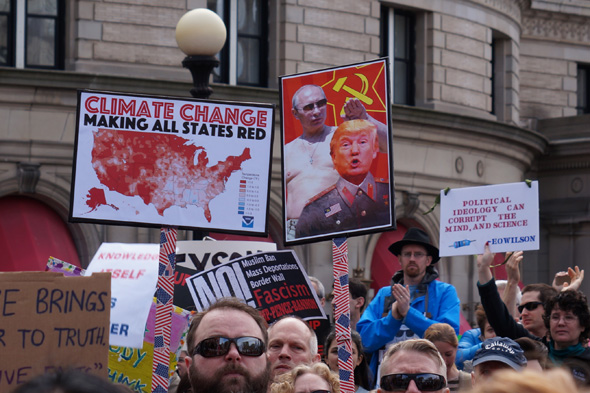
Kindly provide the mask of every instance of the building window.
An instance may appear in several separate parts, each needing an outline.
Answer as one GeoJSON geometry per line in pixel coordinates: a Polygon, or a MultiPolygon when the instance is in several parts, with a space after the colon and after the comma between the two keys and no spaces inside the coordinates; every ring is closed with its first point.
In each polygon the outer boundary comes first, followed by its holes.
{"type": "Polygon", "coordinates": [[[21,68],[63,69],[64,59],[64,29],[65,1],[61,0],[0,0],[0,65],[21,68]]]}
{"type": "Polygon", "coordinates": [[[227,83],[233,85],[241,85],[266,87],[268,82],[268,4],[266,0],[208,0],[207,7],[217,13],[225,22],[228,32],[228,37],[225,45],[219,54],[220,66],[214,70],[214,81],[220,83],[227,83]]]}
{"type": "Polygon", "coordinates": [[[577,76],[577,107],[576,107],[578,115],[590,113],[590,65],[578,65],[577,76]]]}
{"type": "Polygon", "coordinates": [[[414,83],[415,67],[415,16],[407,11],[381,6],[381,55],[389,57],[390,61],[391,87],[392,94],[394,104],[410,105],[414,105],[415,87],[414,83]]]}

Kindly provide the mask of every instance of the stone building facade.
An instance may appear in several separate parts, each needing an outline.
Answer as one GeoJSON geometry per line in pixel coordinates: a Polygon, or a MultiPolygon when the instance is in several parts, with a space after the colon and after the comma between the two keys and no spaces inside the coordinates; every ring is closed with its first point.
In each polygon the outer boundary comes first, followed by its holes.
{"type": "MultiPolygon", "coordinates": [[[[222,63],[212,99],[278,103],[278,76],[391,56],[394,102],[392,113],[397,218],[400,231],[349,238],[349,260],[352,274],[381,286],[393,264],[386,246],[402,236],[406,227],[418,225],[438,240],[438,209],[424,216],[441,189],[524,181],[525,177],[539,179],[542,233],[541,250],[527,253],[523,269],[523,282],[549,282],[556,271],[576,264],[584,267],[590,236],[589,189],[590,175],[587,103],[589,85],[584,76],[590,62],[590,5],[584,0],[338,0],[218,0],[146,0],[54,0],[63,25],[55,37],[61,57],[55,66],[28,66],[27,40],[13,40],[0,72],[0,200],[13,210],[16,198],[40,203],[60,218],[81,265],[85,266],[102,242],[158,242],[158,229],[67,223],[78,88],[189,97],[190,75],[180,64],[184,56],[177,47],[173,32],[178,19],[189,9],[208,6],[224,13],[232,47],[222,53],[222,63]]],[[[438,264],[442,279],[455,285],[467,310],[477,300],[476,275],[473,257],[452,257],[438,264]]],[[[282,248],[282,217],[280,131],[277,117],[271,188],[269,238],[282,248]]],[[[317,275],[327,286],[331,281],[331,243],[326,242],[293,247],[311,275],[317,275]]],[[[35,231],[35,225],[22,222],[11,225],[13,231],[35,231]]],[[[24,20],[18,8],[4,12],[18,22],[24,20]]],[[[0,244],[11,236],[7,229],[0,233],[0,244]]],[[[179,239],[191,239],[192,233],[180,231],[179,239]]],[[[26,242],[17,245],[18,250],[29,248],[26,242]]]]}

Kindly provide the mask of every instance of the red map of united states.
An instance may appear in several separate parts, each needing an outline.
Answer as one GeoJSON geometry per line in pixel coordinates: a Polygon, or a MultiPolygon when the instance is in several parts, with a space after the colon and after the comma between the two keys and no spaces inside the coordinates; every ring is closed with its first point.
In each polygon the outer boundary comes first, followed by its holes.
{"type": "MultiPolygon", "coordinates": [[[[195,205],[204,209],[205,218],[210,222],[212,217],[209,204],[212,199],[225,191],[226,182],[232,173],[241,169],[242,163],[251,158],[249,148],[245,148],[240,156],[230,156],[209,168],[207,152],[204,147],[188,144],[186,139],[173,135],[140,133],[131,131],[119,131],[108,129],[100,129],[94,132],[94,145],[92,151],[92,165],[100,182],[110,190],[126,196],[139,196],[146,205],[153,204],[160,216],[171,206],[185,207],[195,205]],[[195,154],[197,158],[195,165],[195,154]]],[[[101,189],[93,188],[88,193],[87,205],[94,210],[101,204],[106,204],[104,193],[101,189]]]]}

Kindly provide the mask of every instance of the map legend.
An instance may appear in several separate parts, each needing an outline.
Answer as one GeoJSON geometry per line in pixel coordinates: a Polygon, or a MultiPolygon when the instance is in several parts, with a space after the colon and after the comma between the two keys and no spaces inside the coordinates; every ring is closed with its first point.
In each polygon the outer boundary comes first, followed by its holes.
{"type": "Polygon", "coordinates": [[[247,181],[243,178],[241,181],[240,179],[239,192],[238,210],[238,214],[239,214],[243,215],[244,213],[246,196],[246,191],[247,181]]]}
{"type": "Polygon", "coordinates": [[[258,174],[243,173],[239,185],[238,214],[243,215],[255,216],[259,215],[261,203],[259,195],[259,178],[258,174]]]}

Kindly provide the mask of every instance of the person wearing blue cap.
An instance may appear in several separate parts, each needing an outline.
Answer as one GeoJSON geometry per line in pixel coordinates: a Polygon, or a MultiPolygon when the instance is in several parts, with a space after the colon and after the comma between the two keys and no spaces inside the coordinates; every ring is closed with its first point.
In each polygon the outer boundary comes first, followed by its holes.
{"type": "Polygon", "coordinates": [[[387,345],[413,338],[423,338],[427,328],[434,323],[446,323],[452,326],[456,333],[459,334],[460,302],[456,290],[452,285],[436,280],[439,274],[433,266],[440,259],[438,248],[431,244],[429,236],[420,228],[409,228],[402,240],[394,243],[389,247],[389,251],[397,256],[402,269],[396,272],[392,278],[391,285],[380,289],[357,323],[357,331],[361,334],[366,351],[372,355],[371,364],[371,371],[377,376],[377,368],[387,345]]]}
{"type": "Polygon", "coordinates": [[[512,369],[520,372],[527,364],[527,360],[521,347],[513,339],[502,337],[495,337],[486,340],[482,343],[482,347],[475,353],[473,360],[474,371],[472,373],[472,382],[473,386],[480,384],[498,370],[505,369],[512,369]]]}

